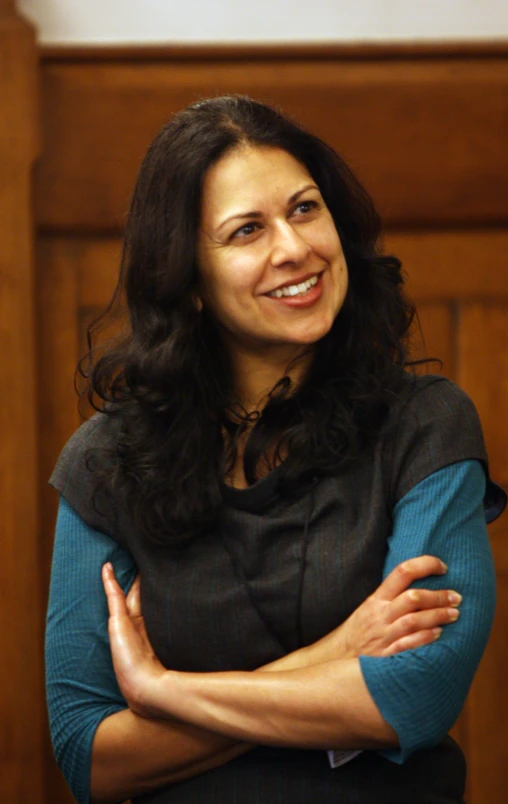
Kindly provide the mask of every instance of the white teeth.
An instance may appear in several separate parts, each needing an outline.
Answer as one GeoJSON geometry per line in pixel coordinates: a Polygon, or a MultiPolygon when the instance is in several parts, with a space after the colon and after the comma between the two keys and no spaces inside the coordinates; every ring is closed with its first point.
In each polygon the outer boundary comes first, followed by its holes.
{"type": "Polygon", "coordinates": [[[306,281],[298,285],[292,285],[277,289],[267,294],[269,296],[277,298],[280,298],[284,296],[296,296],[305,293],[318,282],[319,276],[315,275],[306,281]]]}

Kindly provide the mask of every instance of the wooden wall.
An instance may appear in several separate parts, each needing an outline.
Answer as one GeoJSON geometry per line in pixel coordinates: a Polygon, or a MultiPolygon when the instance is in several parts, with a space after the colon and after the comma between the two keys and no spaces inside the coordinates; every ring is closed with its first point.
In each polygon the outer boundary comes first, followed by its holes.
{"type": "Polygon", "coordinates": [[[41,743],[43,702],[42,675],[40,580],[37,485],[37,415],[35,378],[33,225],[31,210],[32,167],[39,149],[38,130],[37,57],[34,33],[15,13],[13,3],[0,0],[0,419],[0,789],[0,800],[14,804],[43,804],[41,743]]]}
{"type": "MultiPolygon", "coordinates": [[[[456,380],[474,398],[483,420],[494,476],[508,487],[508,270],[508,47],[343,48],[329,47],[250,47],[119,50],[42,50],[40,61],[42,153],[35,175],[37,350],[40,500],[39,575],[44,591],[47,587],[56,501],[46,482],[60,448],[79,422],[73,388],[73,369],[83,346],[86,321],[106,304],[115,282],[123,222],[135,176],[144,151],[162,123],[175,111],[200,96],[239,91],[278,104],[337,147],[354,167],[372,193],[386,221],[386,245],[405,261],[410,292],[416,298],[429,352],[444,359],[444,373],[456,380]]],[[[508,658],[508,525],[502,520],[491,532],[498,573],[499,603],[495,629],[465,710],[455,731],[469,759],[468,797],[469,804],[502,804],[508,783],[508,693],[503,677],[508,658]]],[[[67,804],[72,800],[55,770],[46,739],[46,804],[67,804]]],[[[39,802],[35,796],[10,800],[39,802]]],[[[22,293],[31,299],[28,285],[22,293]]]]}

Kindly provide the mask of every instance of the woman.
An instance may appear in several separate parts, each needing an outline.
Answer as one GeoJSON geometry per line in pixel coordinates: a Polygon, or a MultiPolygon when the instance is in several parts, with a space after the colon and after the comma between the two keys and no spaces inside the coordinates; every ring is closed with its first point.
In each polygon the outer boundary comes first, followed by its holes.
{"type": "Polygon", "coordinates": [[[504,500],[488,479],[481,430],[471,401],[447,379],[408,375],[406,343],[414,309],[403,296],[400,262],[378,252],[379,221],[368,196],[333,150],[274,110],[244,97],[223,97],[197,103],[172,118],[150,147],[140,172],[129,215],[117,301],[126,302],[131,324],[122,340],[89,365],[89,394],[101,410],[66,445],[51,480],[60,495],[47,639],[48,698],[55,752],[79,802],[116,802],[132,796],[141,802],[462,802],[465,767],[458,747],[445,735],[459,713],[488,636],[494,608],[494,574],[485,526],[484,499],[498,515],[504,500]],[[108,643],[100,566],[110,614],[108,643]],[[331,770],[324,749],[350,752],[330,758],[331,770]]]}

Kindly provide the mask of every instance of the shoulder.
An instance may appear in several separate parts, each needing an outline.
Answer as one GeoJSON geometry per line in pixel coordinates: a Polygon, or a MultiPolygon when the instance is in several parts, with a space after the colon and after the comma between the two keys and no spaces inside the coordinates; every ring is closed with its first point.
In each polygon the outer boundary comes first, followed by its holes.
{"type": "Polygon", "coordinates": [[[385,443],[393,501],[395,503],[414,486],[433,472],[462,460],[477,459],[487,468],[487,458],[481,425],[475,406],[469,396],[453,382],[440,376],[429,375],[422,377],[407,377],[393,409],[390,426],[385,443]]]}
{"type": "Polygon", "coordinates": [[[110,416],[103,413],[97,412],[77,429],[64,446],[60,454],[50,482],[54,486],[53,480],[57,478],[62,470],[70,471],[80,464],[86,451],[97,447],[108,448],[114,447],[118,428],[110,416]]]}
{"type": "Polygon", "coordinates": [[[406,375],[398,406],[399,424],[415,420],[423,424],[427,422],[437,422],[456,417],[469,418],[474,423],[478,422],[478,415],[471,399],[461,388],[452,381],[444,377],[436,375],[416,376],[406,375]]]}
{"type": "Polygon", "coordinates": [[[435,375],[429,375],[421,377],[407,375],[392,410],[390,433],[399,440],[405,437],[417,438],[439,433],[450,436],[459,429],[463,445],[469,438],[477,447],[480,442],[484,452],[483,437],[479,417],[474,404],[470,397],[457,385],[449,379],[435,375]]]}
{"type": "Polygon", "coordinates": [[[49,482],[82,518],[87,525],[110,535],[114,535],[115,527],[114,507],[110,499],[106,500],[106,492],[103,488],[100,493],[96,493],[105,471],[114,464],[119,424],[119,420],[104,413],[97,413],[90,419],[83,423],[64,446],[57,461],[49,482]]]}

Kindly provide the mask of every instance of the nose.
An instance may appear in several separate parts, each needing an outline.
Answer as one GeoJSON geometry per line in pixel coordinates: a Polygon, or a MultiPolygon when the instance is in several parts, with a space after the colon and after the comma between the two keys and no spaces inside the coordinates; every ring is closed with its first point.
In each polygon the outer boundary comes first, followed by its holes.
{"type": "Polygon", "coordinates": [[[287,221],[280,221],[276,227],[273,236],[271,259],[273,267],[283,267],[289,264],[301,264],[308,256],[311,250],[310,246],[298,231],[287,221]]]}

